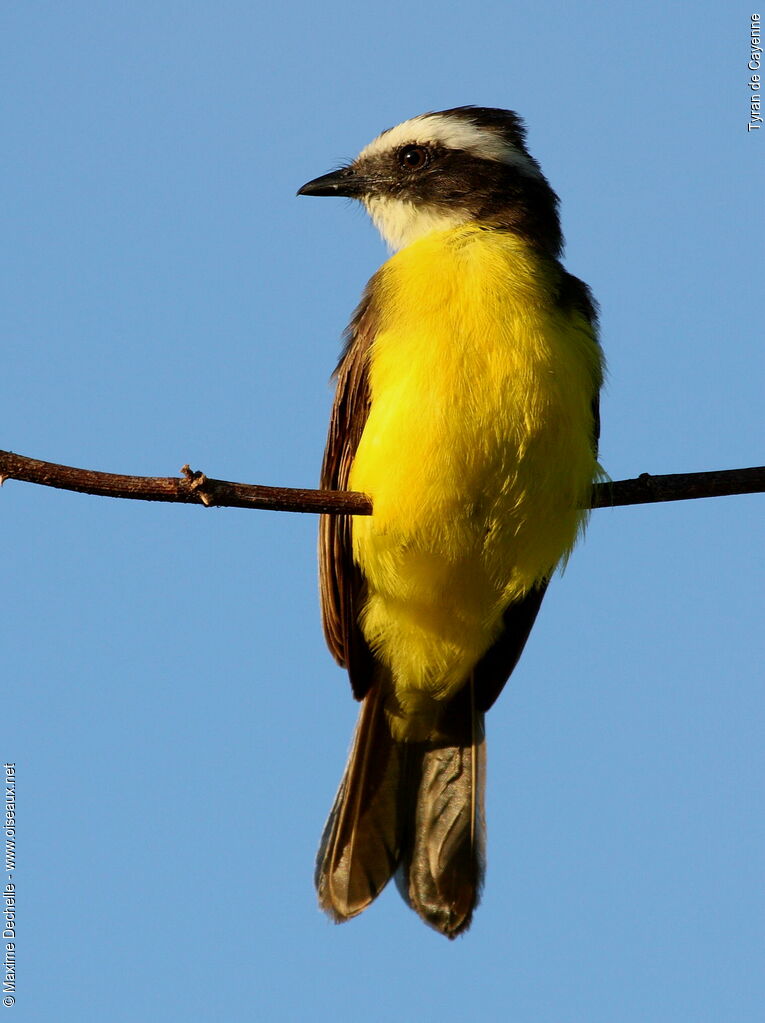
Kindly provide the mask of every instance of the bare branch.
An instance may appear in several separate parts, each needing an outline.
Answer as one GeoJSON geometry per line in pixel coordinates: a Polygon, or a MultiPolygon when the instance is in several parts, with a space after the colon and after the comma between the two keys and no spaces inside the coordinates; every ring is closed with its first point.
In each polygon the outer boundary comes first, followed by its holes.
{"type": "Polygon", "coordinates": [[[765,492],[765,466],[738,469],[664,475],[651,475],[643,472],[638,478],[598,484],[594,486],[591,507],[596,508],[644,504],[765,492]]]}
{"type": "MultiPolygon", "coordinates": [[[[219,507],[233,507],[315,513],[370,515],[373,507],[370,498],[361,493],[313,490],[245,484],[213,479],[184,465],[181,477],[145,477],[120,475],[87,470],[34,459],[0,450],[0,484],[8,478],[66,490],[116,498],[196,504],[219,507]]],[[[597,484],[593,489],[591,508],[599,508],[765,492],[765,466],[743,469],[655,476],[644,474],[634,479],[597,484]]]]}
{"type": "Polygon", "coordinates": [[[371,502],[365,495],[352,493],[250,485],[208,478],[205,474],[182,467],[183,478],[127,476],[81,469],[34,459],[0,450],[0,484],[8,478],[76,492],[126,499],[197,504],[220,507],[234,507],[317,513],[336,513],[371,514],[371,502]]]}

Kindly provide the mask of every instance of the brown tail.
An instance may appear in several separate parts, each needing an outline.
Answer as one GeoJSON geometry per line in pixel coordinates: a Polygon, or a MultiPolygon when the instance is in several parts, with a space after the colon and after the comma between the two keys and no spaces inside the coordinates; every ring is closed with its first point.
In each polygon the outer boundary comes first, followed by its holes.
{"type": "Polygon", "coordinates": [[[358,914],[372,902],[395,872],[402,896],[424,921],[451,939],[468,928],[480,894],[484,869],[485,828],[484,819],[485,751],[483,716],[473,705],[471,684],[447,709],[440,731],[449,738],[431,742],[402,743],[392,739],[380,686],[376,685],[364,700],[347,767],[323,834],[317,860],[315,880],[321,907],[339,923],[358,914]]]}

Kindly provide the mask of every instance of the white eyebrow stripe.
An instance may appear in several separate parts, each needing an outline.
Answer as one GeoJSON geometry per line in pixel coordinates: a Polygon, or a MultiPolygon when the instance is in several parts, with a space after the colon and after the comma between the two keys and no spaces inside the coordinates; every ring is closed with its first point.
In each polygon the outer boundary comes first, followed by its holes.
{"type": "Polygon", "coordinates": [[[509,143],[498,133],[490,129],[480,127],[469,121],[438,114],[426,114],[405,121],[377,137],[362,150],[357,159],[377,156],[406,144],[436,144],[448,149],[464,150],[474,156],[511,165],[529,176],[541,177],[541,170],[535,160],[509,143]]]}

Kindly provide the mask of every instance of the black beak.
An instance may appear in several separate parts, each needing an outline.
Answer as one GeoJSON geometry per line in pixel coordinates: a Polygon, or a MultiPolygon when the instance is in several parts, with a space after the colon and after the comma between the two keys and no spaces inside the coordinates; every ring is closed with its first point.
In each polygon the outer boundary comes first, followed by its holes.
{"type": "Polygon", "coordinates": [[[297,195],[322,196],[333,196],[359,198],[365,191],[368,183],[357,175],[351,167],[347,167],[316,178],[306,183],[298,190],[297,195]]]}

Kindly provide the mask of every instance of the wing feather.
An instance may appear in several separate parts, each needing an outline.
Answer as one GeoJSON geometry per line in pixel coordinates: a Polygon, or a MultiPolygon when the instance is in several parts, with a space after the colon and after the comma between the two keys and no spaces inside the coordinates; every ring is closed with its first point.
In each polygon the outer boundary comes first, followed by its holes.
{"type": "MultiPolygon", "coordinates": [[[[364,585],[361,573],[352,556],[352,516],[326,515],[321,517],[319,529],[319,570],[320,594],[324,632],[329,649],[339,664],[348,670],[354,695],[361,700],[372,685],[374,660],[358,625],[358,613],[362,605],[364,585]]],[[[336,371],[337,384],[321,475],[321,489],[346,490],[354,457],[369,413],[370,400],[368,378],[369,350],[376,331],[375,286],[379,275],[375,275],[369,283],[347,330],[345,348],[336,371]]]]}

